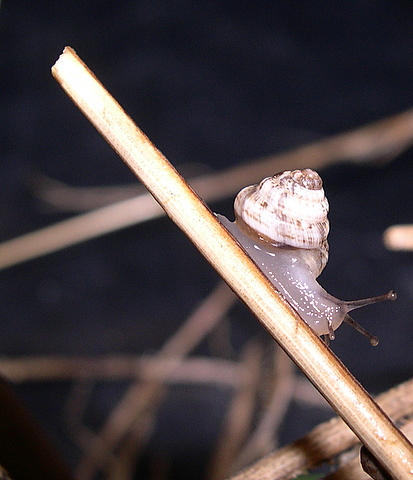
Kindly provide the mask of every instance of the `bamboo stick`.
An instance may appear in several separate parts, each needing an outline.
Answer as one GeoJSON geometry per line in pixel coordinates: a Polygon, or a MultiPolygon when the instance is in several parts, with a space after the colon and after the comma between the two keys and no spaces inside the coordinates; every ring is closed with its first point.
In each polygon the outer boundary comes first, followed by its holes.
{"type": "Polygon", "coordinates": [[[167,214],[184,232],[236,293],[240,296],[265,327],[298,365],[366,446],[396,479],[413,479],[413,447],[344,366],[273,288],[258,268],[246,255],[232,237],[173,167],[124,112],[70,47],[66,47],[52,69],[53,75],[73,101],[138,177],[161,205],[167,214]]]}

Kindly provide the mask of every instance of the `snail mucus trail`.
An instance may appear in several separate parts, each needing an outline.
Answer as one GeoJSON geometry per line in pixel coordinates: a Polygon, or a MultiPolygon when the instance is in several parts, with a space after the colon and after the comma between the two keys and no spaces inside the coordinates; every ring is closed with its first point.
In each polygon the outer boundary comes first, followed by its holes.
{"type": "Polygon", "coordinates": [[[229,231],[275,287],[313,330],[327,341],[335,338],[334,332],[344,321],[369,338],[371,345],[378,345],[378,339],[354,321],[348,314],[351,310],[385,300],[396,300],[396,294],[393,290],[386,294],[366,299],[351,301],[343,301],[334,297],[324,290],[316,280],[326,265],[328,258],[328,247],[327,236],[329,231],[328,210],[328,202],[325,196],[320,175],[310,169],[283,172],[266,178],[260,184],[247,187],[240,191],[234,202],[235,222],[230,222],[225,216],[217,215],[218,219],[229,231]]]}

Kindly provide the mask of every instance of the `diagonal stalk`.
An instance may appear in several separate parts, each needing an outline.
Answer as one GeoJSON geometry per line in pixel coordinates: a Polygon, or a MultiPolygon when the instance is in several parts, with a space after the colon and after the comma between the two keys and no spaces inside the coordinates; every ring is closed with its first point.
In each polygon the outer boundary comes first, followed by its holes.
{"type": "Polygon", "coordinates": [[[230,286],[250,308],[264,326],[302,370],[343,419],[392,476],[401,480],[413,479],[413,447],[337,358],[279,295],[257,267],[245,254],[232,237],[168,161],[153,145],[126,114],[117,102],[109,94],[71,48],[67,47],[51,70],[54,76],[74,102],[148,189],[170,217],[184,232],[230,286]]]}

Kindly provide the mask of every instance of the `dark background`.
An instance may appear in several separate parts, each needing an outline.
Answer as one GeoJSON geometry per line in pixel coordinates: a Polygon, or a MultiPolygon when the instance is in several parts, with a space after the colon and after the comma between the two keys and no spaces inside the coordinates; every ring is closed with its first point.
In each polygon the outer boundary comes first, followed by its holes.
{"type": "MultiPolygon", "coordinates": [[[[64,214],[53,213],[34,197],[28,182],[36,170],[74,186],[130,184],[134,177],[75,107],[49,73],[64,46],[70,44],[154,143],[180,171],[218,171],[256,158],[332,135],[410,108],[413,100],[413,2],[362,1],[333,2],[315,1],[234,2],[194,1],[96,1],[68,2],[3,0],[0,7],[0,240],[6,240],[64,218],[64,214]]],[[[0,272],[0,352],[1,356],[62,354],[83,355],[155,352],[217,283],[217,275],[170,221],[164,218],[121,231],[0,272]]],[[[387,225],[413,222],[413,169],[411,149],[382,167],[338,164],[320,171],[330,203],[330,261],[320,279],[327,291],[342,299],[362,298],[395,289],[399,300],[357,311],[353,316],[382,340],[376,349],[345,325],[340,329],[331,347],[368,390],[375,394],[411,377],[413,361],[413,253],[387,252],[380,238],[387,225]]],[[[164,408],[165,432],[155,434],[152,446],[174,453],[186,467],[206,455],[225,403],[223,393],[194,390],[189,395],[176,392],[164,408]],[[184,420],[186,426],[181,433],[174,428],[184,420]]],[[[20,386],[18,390],[73,465],[79,454],[68,438],[63,423],[62,407],[69,385],[44,384],[20,386]]],[[[262,327],[241,306],[232,320],[235,350],[262,327]]],[[[299,436],[320,420],[315,414],[297,412],[283,428],[281,438],[285,443],[299,436]]],[[[96,399],[96,409],[106,413],[108,398],[118,399],[120,386],[96,399]]],[[[210,205],[212,209],[231,216],[231,199],[210,205]]]]}

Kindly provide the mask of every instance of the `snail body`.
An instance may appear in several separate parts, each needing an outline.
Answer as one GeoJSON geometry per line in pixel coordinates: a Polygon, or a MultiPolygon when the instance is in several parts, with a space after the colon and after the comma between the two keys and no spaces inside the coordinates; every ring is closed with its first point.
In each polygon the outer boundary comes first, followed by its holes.
{"type": "Polygon", "coordinates": [[[316,280],[326,265],[328,258],[328,247],[327,236],[329,231],[328,212],[328,202],[325,196],[320,176],[314,170],[303,170],[286,171],[264,179],[260,184],[244,188],[237,196],[234,203],[235,222],[231,222],[225,217],[218,215],[219,219],[276,288],[311,328],[318,334],[330,339],[335,339],[334,331],[345,321],[370,338],[371,344],[376,345],[378,340],[363,329],[347,313],[353,309],[383,300],[397,298],[394,292],[372,298],[347,302],[338,299],[326,292],[316,280]]]}

